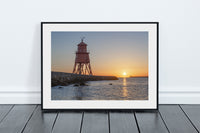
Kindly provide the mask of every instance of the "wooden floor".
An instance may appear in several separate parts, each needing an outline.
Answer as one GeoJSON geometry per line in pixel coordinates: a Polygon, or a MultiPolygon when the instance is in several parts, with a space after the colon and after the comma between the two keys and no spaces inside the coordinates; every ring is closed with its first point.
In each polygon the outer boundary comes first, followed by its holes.
{"type": "Polygon", "coordinates": [[[200,105],[159,105],[159,111],[155,112],[144,112],[122,111],[100,111],[96,112],[92,111],[88,112],[75,111],[59,112],[42,112],[40,105],[0,105],[0,133],[57,133],[170,133],[196,133],[200,132],[200,105]]]}

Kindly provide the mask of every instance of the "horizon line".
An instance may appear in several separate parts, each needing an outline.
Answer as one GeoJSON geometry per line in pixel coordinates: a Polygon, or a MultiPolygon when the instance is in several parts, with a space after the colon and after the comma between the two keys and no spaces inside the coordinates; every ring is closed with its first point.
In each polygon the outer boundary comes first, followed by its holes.
{"type": "MultiPolygon", "coordinates": [[[[93,76],[114,76],[120,78],[137,78],[142,77],[140,78],[145,77],[143,78],[147,77],[148,79],[148,75],[144,76],[145,75],[137,76],[123,76],[109,75],[97,75],[93,74],[93,76]]],[[[68,72],[56,71],[50,71],[53,72],[60,72],[65,73],[76,74],[74,73],[70,72],[72,73],[68,72]]]]}

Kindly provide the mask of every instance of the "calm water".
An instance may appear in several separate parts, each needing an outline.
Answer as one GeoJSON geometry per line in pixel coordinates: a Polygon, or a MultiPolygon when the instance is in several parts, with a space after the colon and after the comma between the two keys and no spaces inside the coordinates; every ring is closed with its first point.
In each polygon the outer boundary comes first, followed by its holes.
{"type": "Polygon", "coordinates": [[[119,78],[119,80],[115,80],[95,81],[91,81],[87,82],[88,86],[78,86],[78,87],[73,85],[65,86],[58,86],[52,87],[52,100],[148,100],[148,78],[119,78]],[[112,85],[108,84],[112,83],[112,85]]]}

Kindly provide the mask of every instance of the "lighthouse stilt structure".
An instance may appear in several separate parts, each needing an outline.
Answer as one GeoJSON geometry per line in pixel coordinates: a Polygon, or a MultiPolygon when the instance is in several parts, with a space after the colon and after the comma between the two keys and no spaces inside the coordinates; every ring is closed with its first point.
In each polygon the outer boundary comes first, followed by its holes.
{"type": "Polygon", "coordinates": [[[92,73],[91,64],[90,66],[89,52],[87,50],[87,44],[83,42],[84,38],[82,38],[80,43],[78,45],[78,50],[76,51],[76,55],[74,67],[73,72],[74,74],[87,75],[93,75],[92,73]]]}

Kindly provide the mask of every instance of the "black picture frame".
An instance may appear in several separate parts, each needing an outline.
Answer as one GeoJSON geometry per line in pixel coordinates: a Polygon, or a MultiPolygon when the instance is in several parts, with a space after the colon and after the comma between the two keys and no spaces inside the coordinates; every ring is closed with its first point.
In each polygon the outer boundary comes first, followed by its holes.
{"type": "Polygon", "coordinates": [[[78,110],[82,110],[87,111],[85,110],[91,111],[98,110],[126,110],[143,111],[156,111],[158,110],[159,90],[159,22],[41,22],[41,109],[44,111],[69,111],[78,110]],[[123,109],[125,108],[115,109],[110,108],[96,109],[86,108],[82,109],[72,108],[68,109],[56,108],[57,109],[49,108],[44,108],[44,101],[43,96],[44,92],[43,83],[44,80],[42,79],[44,78],[43,71],[44,67],[43,64],[44,62],[43,57],[43,49],[44,51],[43,44],[43,26],[46,24],[155,24],[156,26],[156,48],[157,48],[156,50],[157,54],[156,52],[157,57],[156,62],[157,66],[156,77],[157,77],[156,84],[157,87],[156,88],[157,93],[156,98],[156,108],[150,109],[142,108],[138,109],[130,108],[123,109]]]}

